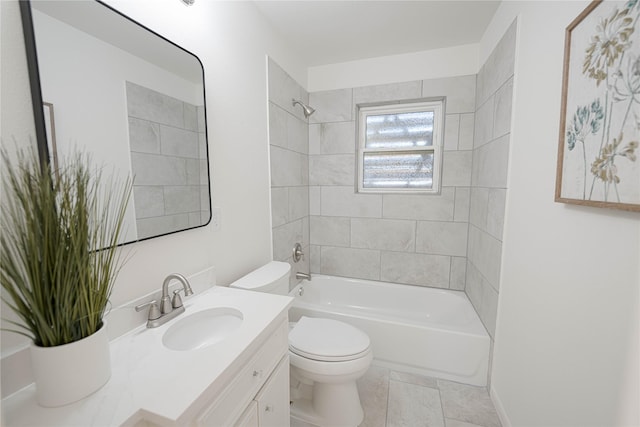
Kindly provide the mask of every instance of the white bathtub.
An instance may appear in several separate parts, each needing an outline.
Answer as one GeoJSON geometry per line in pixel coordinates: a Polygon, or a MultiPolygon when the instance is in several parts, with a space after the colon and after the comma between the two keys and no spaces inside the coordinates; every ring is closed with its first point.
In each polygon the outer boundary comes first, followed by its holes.
{"type": "Polygon", "coordinates": [[[404,371],[480,386],[486,385],[490,346],[490,338],[464,292],[320,275],[312,275],[312,281],[305,280],[289,293],[296,298],[289,313],[290,321],[297,321],[301,316],[333,318],[354,325],[367,333],[371,340],[374,357],[374,364],[404,371]],[[299,290],[302,286],[303,292],[300,297],[299,290]]]}

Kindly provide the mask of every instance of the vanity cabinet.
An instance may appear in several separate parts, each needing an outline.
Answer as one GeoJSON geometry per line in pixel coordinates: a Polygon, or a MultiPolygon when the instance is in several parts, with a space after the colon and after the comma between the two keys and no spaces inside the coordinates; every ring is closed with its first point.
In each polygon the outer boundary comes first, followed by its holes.
{"type": "Polygon", "coordinates": [[[194,424],[199,427],[216,427],[225,426],[248,427],[285,427],[289,425],[289,368],[288,345],[288,323],[285,319],[277,329],[255,353],[244,367],[234,376],[232,380],[207,408],[197,418],[194,424]]]}

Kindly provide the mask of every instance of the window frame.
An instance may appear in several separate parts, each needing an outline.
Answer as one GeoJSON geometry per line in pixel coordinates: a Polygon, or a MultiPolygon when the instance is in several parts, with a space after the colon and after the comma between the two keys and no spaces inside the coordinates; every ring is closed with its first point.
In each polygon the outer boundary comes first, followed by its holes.
{"type": "Polygon", "coordinates": [[[444,137],[445,97],[438,98],[426,98],[414,100],[357,105],[357,151],[356,192],[361,193],[408,194],[441,194],[441,177],[444,137]],[[433,172],[431,188],[364,188],[364,161],[365,153],[408,153],[414,153],[433,152],[433,172]],[[386,114],[393,114],[430,111],[434,112],[432,142],[430,146],[407,148],[366,148],[366,120],[368,116],[374,116],[386,114]]]}

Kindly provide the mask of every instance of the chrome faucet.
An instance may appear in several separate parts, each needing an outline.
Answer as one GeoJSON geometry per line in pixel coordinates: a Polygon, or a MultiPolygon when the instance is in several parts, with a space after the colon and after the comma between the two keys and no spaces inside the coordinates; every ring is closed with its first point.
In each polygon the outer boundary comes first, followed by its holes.
{"type": "Polygon", "coordinates": [[[177,273],[173,273],[165,278],[162,287],[162,293],[161,302],[159,308],[156,299],[135,307],[135,311],[140,311],[146,307],[149,307],[147,326],[149,328],[154,328],[159,326],[174,318],[185,311],[179,292],[184,291],[185,296],[193,295],[193,291],[188,281],[183,275],[177,273]],[[169,296],[168,289],[170,282],[175,279],[182,283],[182,289],[174,290],[172,300],[169,296]]]}
{"type": "Polygon", "coordinates": [[[295,276],[297,280],[298,279],[305,279],[311,281],[312,279],[310,272],[309,274],[301,272],[297,272],[295,276]]]}

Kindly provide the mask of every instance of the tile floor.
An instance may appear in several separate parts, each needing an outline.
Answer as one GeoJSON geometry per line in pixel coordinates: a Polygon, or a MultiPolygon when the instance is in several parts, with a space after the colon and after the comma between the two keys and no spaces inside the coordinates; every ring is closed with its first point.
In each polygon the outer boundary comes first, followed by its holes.
{"type": "MultiPolygon", "coordinates": [[[[358,382],[361,400],[365,413],[365,417],[361,427],[501,427],[500,422],[486,388],[473,386],[427,377],[390,370],[382,367],[372,366],[366,374],[358,382]]],[[[291,427],[308,427],[305,423],[292,419],[291,427]]]]}

